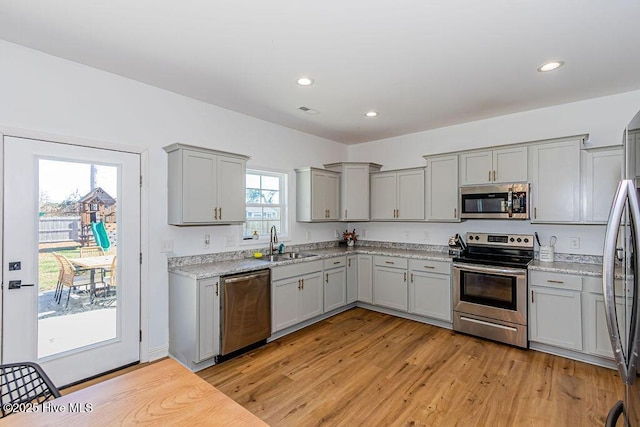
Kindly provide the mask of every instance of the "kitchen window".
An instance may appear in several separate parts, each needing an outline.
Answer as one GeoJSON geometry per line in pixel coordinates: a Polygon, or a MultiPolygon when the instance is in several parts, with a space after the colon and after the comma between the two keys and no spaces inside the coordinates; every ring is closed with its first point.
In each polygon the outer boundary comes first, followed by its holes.
{"type": "Polygon", "coordinates": [[[269,236],[271,228],[274,224],[279,236],[283,236],[287,234],[288,228],[286,210],[286,192],[287,174],[260,170],[247,170],[246,177],[246,216],[245,227],[243,233],[245,237],[253,236],[256,231],[260,237],[269,236]]]}

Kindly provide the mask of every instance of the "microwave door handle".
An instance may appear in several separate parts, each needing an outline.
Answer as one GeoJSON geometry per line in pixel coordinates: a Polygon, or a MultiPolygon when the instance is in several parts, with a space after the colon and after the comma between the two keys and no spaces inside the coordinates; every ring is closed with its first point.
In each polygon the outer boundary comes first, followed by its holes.
{"type": "MultiPolygon", "coordinates": [[[[635,368],[630,370],[631,360],[627,360],[623,347],[621,334],[617,319],[614,280],[614,276],[616,249],[616,243],[626,202],[630,201],[629,206],[633,205],[630,199],[629,188],[630,180],[622,180],[618,186],[612,205],[605,234],[603,257],[603,292],[606,321],[613,352],[618,370],[622,379],[625,384],[631,384],[635,378],[635,368]]],[[[631,216],[640,219],[640,213],[637,205],[634,213],[634,208],[630,209],[631,216]]],[[[636,348],[630,348],[628,353],[631,358],[636,348]]],[[[631,192],[636,192],[634,187],[631,192]]],[[[635,200],[637,204],[637,194],[635,200]]],[[[633,324],[631,329],[635,329],[633,324]]],[[[635,343],[635,339],[630,341],[635,343]]]]}
{"type": "Polygon", "coordinates": [[[508,195],[507,205],[508,217],[511,218],[512,218],[513,214],[513,191],[511,190],[509,190],[508,195]]]}

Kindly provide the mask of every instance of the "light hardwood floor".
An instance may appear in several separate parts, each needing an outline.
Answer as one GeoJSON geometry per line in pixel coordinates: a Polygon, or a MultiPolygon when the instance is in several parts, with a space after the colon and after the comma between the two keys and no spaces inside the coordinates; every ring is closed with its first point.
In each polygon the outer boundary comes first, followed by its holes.
{"type": "Polygon", "coordinates": [[[284,337],[250,353],[199,372],[200,376],[272,426],[356,425],[501,426],[603,426],[609,408],[622,396],[623,389],[616,371],[529,350],[524,350],[471,337],[443,329],[362,309],[356,308],[284,337]]]}

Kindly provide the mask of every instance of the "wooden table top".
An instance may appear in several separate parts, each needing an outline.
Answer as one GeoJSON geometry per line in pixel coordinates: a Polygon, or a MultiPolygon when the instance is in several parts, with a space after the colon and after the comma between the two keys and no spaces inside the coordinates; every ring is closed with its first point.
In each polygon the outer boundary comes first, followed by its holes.
{"type": "Polygon", "coordinates": [[[172,359],[167,359],[162,361],[77,391],[45,403],[37,413],[16,413],[0,420],[1,426],[38,426],[53,425],[76,426],[109,426],[137,424],[195,426],[199,425],[232,426],[268,426],[264,422],[205,381],[172,359]]]}
{"type": "Polygon", "coordinates": [[[103,256],[87,257],[73,258],[69,258],[70,262],[78,266],[85,268],[97,268],[110,267],[115,256],[113,255],[105,255],[103,256]]]}

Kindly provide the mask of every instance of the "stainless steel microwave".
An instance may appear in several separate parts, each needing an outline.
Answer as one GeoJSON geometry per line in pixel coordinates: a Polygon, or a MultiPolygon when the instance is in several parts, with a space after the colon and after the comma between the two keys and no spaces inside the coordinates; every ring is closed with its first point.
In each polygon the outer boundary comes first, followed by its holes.
{"type": "Polygon", "coordinates": [[[487,185],[460,187],[461,207],[461,219],[529,219],[529,183],[515,183],[513,184],[487,185]]]}

